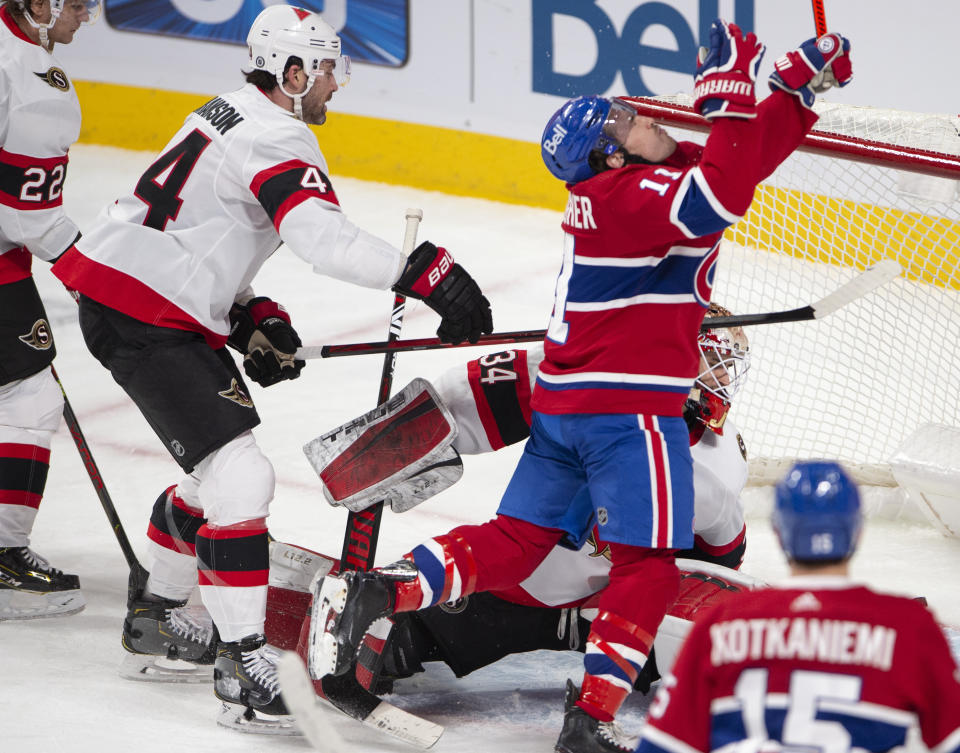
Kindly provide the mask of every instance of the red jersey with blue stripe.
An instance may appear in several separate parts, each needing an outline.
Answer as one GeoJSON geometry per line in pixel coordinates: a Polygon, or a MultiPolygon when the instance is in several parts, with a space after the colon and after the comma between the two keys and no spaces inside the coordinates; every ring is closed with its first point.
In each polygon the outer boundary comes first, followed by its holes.
{"type": "Polygon", "coordinates": [[[835,753],[887,751],[905,745],[910,727],[917,727],[928,749],[937,753],[956,753],[960,748],[960,675],[943,634],[928,610],[916,600],[878,593],[841,577],[790,578],[782,587],[732,595],[696,621],[678,657],[671,677],[666,678],[655,700],[637,752],[642,753],[686,753],[724,750],[817,750],[835,753]]]}
{"type": "Polygon", "coordinates": [[[777,91],[759,104],[755,120],[724,118],[714,124],[705,146],[682,141],[668,160],[657,165],[629,165],[568,186],[569,200],[562,225],[564,232],[563,265],[556,285],[555,302],[545,341],[545,353],[532,400],[532,409],[544,413],[637,413],[678,417],[698,370],[697,334],[710,299],[721,234],[748,211],[756,185],[793,151],[817,118],[791,95],[777,91]]]}

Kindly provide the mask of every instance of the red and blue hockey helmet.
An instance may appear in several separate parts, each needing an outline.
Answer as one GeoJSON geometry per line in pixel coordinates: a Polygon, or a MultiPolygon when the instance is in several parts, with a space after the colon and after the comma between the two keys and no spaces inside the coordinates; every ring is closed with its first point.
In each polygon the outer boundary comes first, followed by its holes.
{"type": "Polygon", "coordinates": [[[606,155],[612,154],[620,148],[636,111],[629,104],[618,99],[610,99],[597,96],[583,96],[569,100],[551,116],[545,127],[541,142],[541,153],[544,163],[554,176],[568,183],[575,183],[592,177],[597,173],[589,166],[589,156],[592,151],[598,150],[606,155]]]}
{"type": "Polygon", "coordinates": [[[859,493],[854,483],[838,463],[826,461],[801,461],[794,465],[776,487],[772,525],[789,560],[802,562],[841,561],[851,556],[856,547],[862,527],[862,517],[859,493]]]}

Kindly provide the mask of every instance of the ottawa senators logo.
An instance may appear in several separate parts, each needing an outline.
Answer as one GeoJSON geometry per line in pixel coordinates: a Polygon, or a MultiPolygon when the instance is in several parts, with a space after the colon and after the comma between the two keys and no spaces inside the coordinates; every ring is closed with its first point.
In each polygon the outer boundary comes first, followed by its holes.
{"type": "Polygon", "coordinates": [[[594,549],[589,555],[591,557],[603,557],[611,561],[611,555],[609,546],[604,542],[602,549],[598,544],[597,540],[593,531],[592,530],[588,537],[587,542],[594,549]]]}
{"type": "Polygon", "coordinates": [[[19,340],[35,350],[42,351],[49,350],[53,344],[53,338],[46,320],[39,318],[33,325],[29,333],[19,336],[19,340]]]}
{"type": "Polygon", "coordinates": [[[218,395],[239,405],[246,408],[254,408],[253,402],[234,377],[231,381],[230,389],[218,392],[218,395]]]}
{"type": "Polygon", "coordinates": [[[35,75],[52,87],[62,91],[67,91],[70,87],[69,80],[62,69],[56,67],[52,67],[44,73],[35,73],[35,75]]]}
{"type": "Polygon", "coordinates": [[[443,611],[450,614],[456,614],[461,613],[466,610],[469,602],[469,596],[464,596],[455,600],[446,602],[440,604],[439,608],[443,611]]]}

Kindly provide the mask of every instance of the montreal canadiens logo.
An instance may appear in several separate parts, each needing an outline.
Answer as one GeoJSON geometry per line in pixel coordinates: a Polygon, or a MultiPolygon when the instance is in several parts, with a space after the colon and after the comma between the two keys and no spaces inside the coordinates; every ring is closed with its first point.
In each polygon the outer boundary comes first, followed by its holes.
{"type": "Polygon", "coordinates": [[[707,307],[709,306],[713,284],[714,284],[716,267],[719,251],[719,245],[715,245],[711,251],[705,256],[698,266],[695,278],[694,293],[697,300],[702,306],[707,307]]]}
{"type": "Polygon", "coordinates": [[[828,55],[834,51],[836,43],[833,37],[825,36],[818,40],[817,45],[818,50],[824,55],[828,55]]]}

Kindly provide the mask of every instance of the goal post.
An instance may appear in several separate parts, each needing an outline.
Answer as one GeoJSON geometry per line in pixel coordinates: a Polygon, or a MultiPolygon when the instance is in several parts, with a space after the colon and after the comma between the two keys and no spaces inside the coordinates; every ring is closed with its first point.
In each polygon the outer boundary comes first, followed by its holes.
{"type": "MultiPolygon", "coordinates": [[[[819,121],[798,150],[757,189],[750,212],[724,234],[712,297],[735,314],[787,309],[816,300],[881,259],[890,258],[903,268],[900,277],[824,320],[749,328],[752,366],[745,388],[738,394],[730,416],[742,430],[750,458],[751,484],[773,484],[797,458],[831,458],[841,460],[861,485],[897,486],[890,461],[918,426],[929,423],[960,427],[960,182],[960,118],[818,102],[819,121]]],[[[690,97],[626,98],[642,114],[651,116],[682,140],[703,141],[710,125],[692,110],[690,97]]]]}

